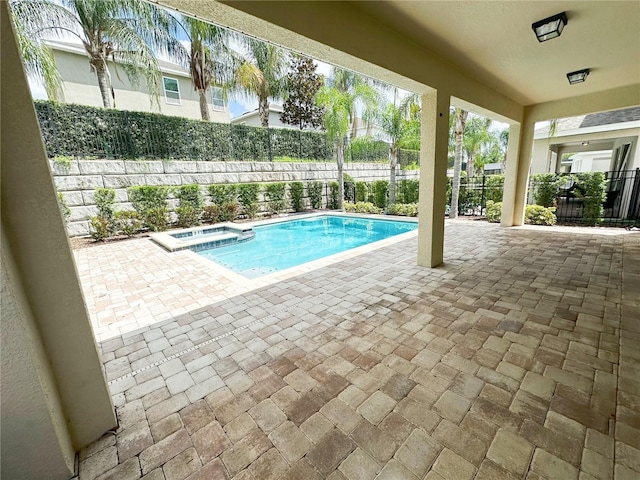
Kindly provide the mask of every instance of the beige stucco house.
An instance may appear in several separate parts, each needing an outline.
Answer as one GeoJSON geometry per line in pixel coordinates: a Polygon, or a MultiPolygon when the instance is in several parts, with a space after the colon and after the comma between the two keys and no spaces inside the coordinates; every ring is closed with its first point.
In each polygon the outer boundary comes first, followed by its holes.
{"type": "MultiPolygon", "coordinates": [[[[640,106],[640,43],[638,37],[640,2],[403,2],[390,0],[373,2],[308,2],[161,0],[162,4],[388,82],[422,95],[422,134],[418,247],[417,264],[427,269],[441,265],[444,259],[446,180],[450,105],[458,106],[510,125],[502,222],[504,228],[523,224],[536,122],[640,106]],[[531,31],[531,23],[567,9],[569,22],[560,37],[540,44],[531,31]],[[585,83],[570,86],[565,74],[585,66],[593,70],[585,83]]],[[[7,2],[2,2],[1,108],[2,208],[2,478],[66,479],[74,475],[76,452],[116,426],[116,419],[76,273],[27,82],[8,15],[7,2]]],[[[611,303],[605,296],[591,299],[594,308],[603,309],[611,303]]]]}
{"type": "MultiPolygon", "coordinates": [[[[122,69],[119,70],[117,64],[110,62],[111,79],[115,96],[115,107],[124,110],[151,112],[194,119],[201,119],[198,93],[195,89],[188,71],[179,65],[165,60],[157,60],[161,72],[160,97],[157,103],[153,101],[143,80],[134,87],[122,69]]],[[[55,61],[63,82],[61,102],[102,107],[102,101],[95,73],[91,69],[83,47],[75,43],[56,41],[46,42],[53,52],[55,61]]],[[[227,103],[223,97],[221,88],[212,86],[207,94],[210,118],[212,122],[229,123],[229,111],[227,103]]]]}

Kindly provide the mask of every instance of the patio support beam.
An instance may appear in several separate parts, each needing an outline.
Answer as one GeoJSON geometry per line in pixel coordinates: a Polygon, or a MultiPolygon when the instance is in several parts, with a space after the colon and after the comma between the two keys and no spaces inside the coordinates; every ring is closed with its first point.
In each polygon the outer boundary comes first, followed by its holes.
{"type": "Polygon", "coordinates": [[[418,264],[427,267],[435,267],[443,263],[444,235],[444,227],[447,183],[446,178],[448,146],[450,94],[441,90],[435,91],[422,95],[420,171],[418,253],[418,264]]]}
{"type": "Polygon", "coordinates": [[[522,124],[512,124],[509,128],[509,139],[507,150],[506,168],[501,219],[501,226],[519,226],[523,224],[529,173],[531,161],[531,154],[533,142],[534,123],[529,121],[522,124]]]}

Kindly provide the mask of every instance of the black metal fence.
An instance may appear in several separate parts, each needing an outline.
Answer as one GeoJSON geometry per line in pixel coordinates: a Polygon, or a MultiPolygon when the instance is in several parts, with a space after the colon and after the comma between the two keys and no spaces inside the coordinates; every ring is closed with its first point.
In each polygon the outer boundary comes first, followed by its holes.
{"type": "MultiPolygon", "coordinates": [[[[466,177],[461,178],[458,201],[458,215],[467,216],[482,216],[485,212],[487,201],[502,202],[504,183],[504,175],[499,174],[497,175],[486,175],[468,178],[466,177]]],[[[448,178],[447,200],[447,204],[450,208],[451,202],[451,197],[452,179],[448,178]]]]}

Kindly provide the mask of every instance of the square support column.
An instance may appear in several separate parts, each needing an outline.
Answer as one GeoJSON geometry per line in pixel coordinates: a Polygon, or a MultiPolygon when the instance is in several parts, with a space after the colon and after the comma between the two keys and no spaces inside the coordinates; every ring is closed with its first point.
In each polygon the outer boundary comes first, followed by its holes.
{"type": "Polygon", "coordinates": [[[440,91],[422,95],[421,134],[420,180],[419,193],[418,266],[435,267],[443,263],[444,235],[444,227],[447,184],[446,180],[448,145],[450,94],[440,91]]]}
{"type": "Polygon", "coordinates": [[[518,124],[509,125],[509,141],[507,149],[506,171],[505,178],[501,219],[501,226],[521,226],[524,222],[527,190],[533,143],[534,123],[525,121],[522,125],[518,124]]]}

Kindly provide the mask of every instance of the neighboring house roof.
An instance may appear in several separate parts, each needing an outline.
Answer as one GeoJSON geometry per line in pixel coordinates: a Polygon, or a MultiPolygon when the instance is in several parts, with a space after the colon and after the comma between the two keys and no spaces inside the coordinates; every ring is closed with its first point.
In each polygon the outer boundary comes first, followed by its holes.
{"type": "MultiPolygon", "coordinates": [[[[573,135],[601,131],[616,130],[628,128],[638,128],[640,125],[640,107],[634,107],[625,109],[601,112],[573,117],[558,119],[555,134],[554,136],[560,136],[573,135]]],[[[535,139],[549,138],[549,124],[535,130],[535,139]]]]}
{"type": "MultiPolygon", "coordinates": [[[[250,118],[255,117],[259,115],[259,108],[255,109],[244,113],[230,120],[232,124],[238,124],[243,122],[250,118]]],[[[284,111],[283,106],[276,104],[269,104],[269,113],[275,113],[280,114],[284,111]]],[[[282,126],[288,126],[283,124],[282,126]]]]}
{"type": "MultiPolygon", "coordinates": [[[[86,52],[82,45],[77,43],[57,40],[46,40],[45,44],[51,48],[57,50],[80,55],[87,56],[86,52]]],[[[161,72],[186,77],[190,77],[190,74],[188,70],[180,65],[164,59],[157,59],[158,66],[161,72]]]]}
{"type": "Polygon", "coordinates": [[[632,108],[603,112],[586,115],[580,126],[581,128],[612,124],[623,123],[635,121],[640,121],[640,107],[634,107],[632,108]]]}

